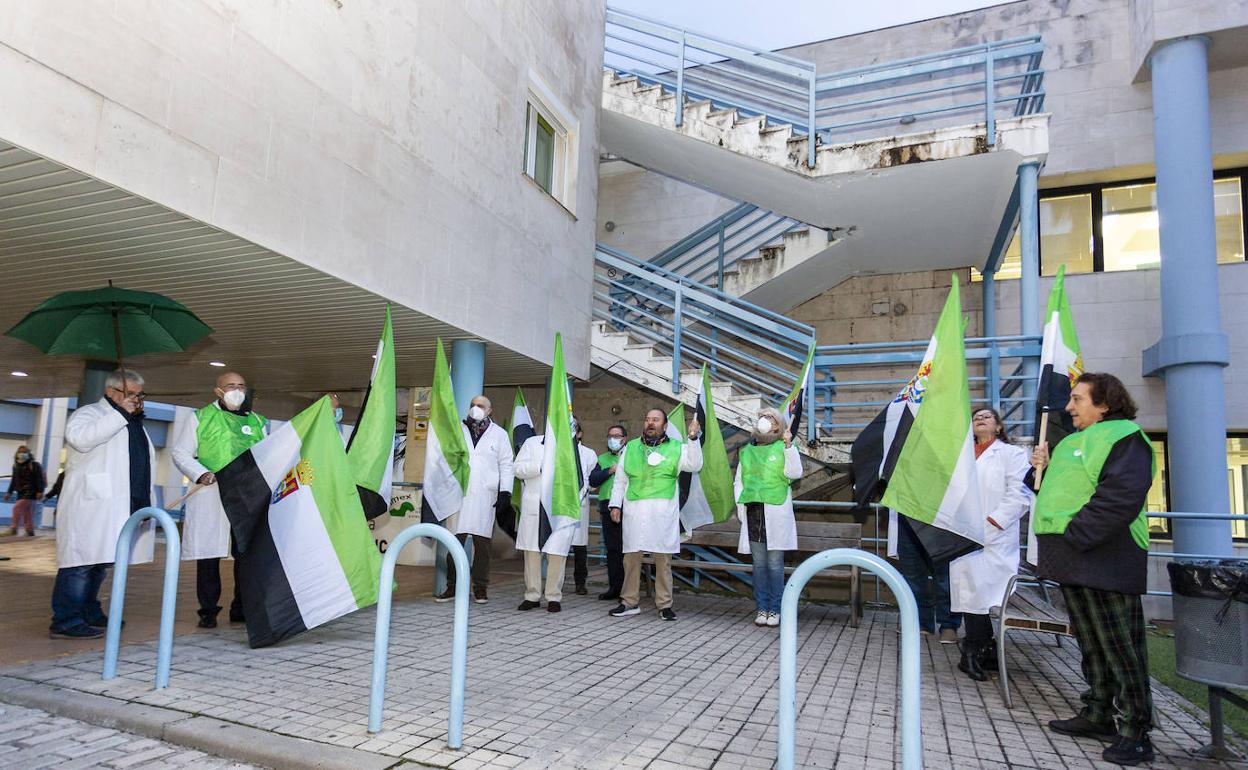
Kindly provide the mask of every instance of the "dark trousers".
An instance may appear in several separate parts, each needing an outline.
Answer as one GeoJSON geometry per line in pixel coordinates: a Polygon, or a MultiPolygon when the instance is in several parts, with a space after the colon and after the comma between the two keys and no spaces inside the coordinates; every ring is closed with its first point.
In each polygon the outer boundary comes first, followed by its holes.
{"type": "Polygon", "coordinates": [[[962,613],[966,631],[965,638],[968,643],[989,643],[993,637],[993,627],[989,616],[985,614],[962,613]]]}
{"type": "Polygon", "coordinates": [[[948,561],[933,565],[917,538],[899,515],[898,552],[902,575],[913,592],[918,608],[920,629],[926,631],[949,629],[959,629],[961,622],[961,614],[951,612],[950,575],[948,561]]]}
{"type": "MultiPolygon", "coordinates": [[[[472,588],[484,591],[488,587],[490,567],[490,555],[491,539],[471,534],[473,541],[473,549],[470,559],[470,576],[472,588]]],[[[453,591],[456,585],[457,579],[456,572],[452,556],[448,551],[446,558],[447,591],[453,591]]],[[[455,535],[460,543],[466,547],[467,541],[470,536],[466,534],[455,535]]]]}
{"type": "Polygon", "coordinates": [[[571,548],[574,561],[574,568],[573,573],[575,586],[582,589],[586,584],[588,576],[588,547],[584,545],[575,545],[571,548]]]}
{"type": "Polygon", "coordinates": [[[106,621],[98,595],[109,565],[102,563],[91,565],[83,565],[58,569],[52,592],[52,605],[53,615],[50,630],[57,633],[88,625],[103,627],[106,621]]]}
{"type": "Polygon", "coordinates": [[[1081,667],[1088,689],[1081,694],[1085,717],[1102,724],[1113,722],[1116,704],[1119,717],[1118,733],[1137,740],[1151,729],[1153,708],[1149,676],[1144,618],[1140,596],[1076,586],[1063,585],[1062,590],[1075,636],[1081,651],[1081,667]]]}
{"type": "MultiPolygon", "coordinates": [[[[221,595],[220,558],[207,558],[196,560],[196,585],[200,617],[215,617],[221,608],[218,603],[221,595]]],[[[239,569],[239,562],[236,557],[233,562],[234,587],[230,611],[232,617],[242,616],[243,612],[240,590],[239,569]]]]}
{"type": "Polygon", "coordinates": [[[622,524],[612,521],[606,505],[602,503],[599,507],[602,528],[601,532],[606,554],[606,562],[608,577],[608,593],[616,596],[620,595],[624,581],[622,524]]]}

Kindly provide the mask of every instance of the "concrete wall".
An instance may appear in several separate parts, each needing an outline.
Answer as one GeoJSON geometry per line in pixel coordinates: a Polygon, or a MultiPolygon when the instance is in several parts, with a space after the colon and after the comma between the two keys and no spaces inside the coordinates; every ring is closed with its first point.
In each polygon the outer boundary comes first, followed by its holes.
{"type": "Polygon", "coordinates": [[[247,0],[52,0],[36,3],[0,1],[0,138],[288,256],[507,348],[545,361],[554,331],[562,331],[570,371],[587,375],[604,5],[602,0],[425,1],[247,0]],[[521,174],[529,71],[537,73],[579,121],[578,185],[568,211],[521,174]]]}
{"type": "Polygon", "coordinates": [[[599,182],[597,218],[597,240],[640,259],[648,259],[736,205],[735,201],[622,161],[603,162],[599,182]],[[614,222],[614,229],[608,232],[605,227],[607,221],[614,222]]]}

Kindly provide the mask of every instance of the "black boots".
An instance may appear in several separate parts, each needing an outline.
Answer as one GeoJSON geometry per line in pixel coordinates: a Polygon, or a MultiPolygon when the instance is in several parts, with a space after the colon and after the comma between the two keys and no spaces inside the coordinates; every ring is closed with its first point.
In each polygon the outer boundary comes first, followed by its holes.
{"type": "Polygon", "coordinates": [[[987,643],[977,640],[963,640],[961,648],[961,657],[957,667],[962,672],[975,681],[987,681],[991,678],[981,663],[985,649],[991,650],[987,643]]]}

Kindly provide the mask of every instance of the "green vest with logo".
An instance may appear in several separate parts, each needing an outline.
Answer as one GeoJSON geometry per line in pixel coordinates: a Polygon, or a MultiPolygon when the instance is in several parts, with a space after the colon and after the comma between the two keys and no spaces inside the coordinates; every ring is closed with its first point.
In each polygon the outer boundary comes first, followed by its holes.
{"type": "Polygon", "coordinates": [[[654,447],[647,447],[639,438],[631,440],[626,448],[624,466],[628,479],[626,498],[631,501],[647,499],[670,499],[674,497],[679,475],[679,463],[683,444],[670,439],[654,447]],[[657,464],[651,466],[649,456],[657,456],[661,458],[657,464]]]}
{"type": "Polygon", "coordinates": [[[784,455],[785,449],[783,440],[764,445],[747,444],[741,447],[739,451],[742,490],[737,500],[738,503],[764,503],[774,505],[782,505],[787,498],[792,481],[784,476],[784,455]]]}
{"type": "Polygon", "coordinates": [[[222,409],[214,404],[210,404],[196,411],[198,420],[197,439],[197,458],[208,470],[215,473],[252,446],[264,438],[263,429],[268,420],[255,412],[241,415],[222,409]]]}
{"type": "MultiPolygon", "coordinates": [[[[609,469],[618,463],[619,457],[616,453],[606,452],[598,456],[598,467],[602,469],[609,469]]],[[[600,486],[597,493],[599,500],[609,500],[614,485],[615,475],[611,475],[600,486]]]]}
{"type": "MultiPolygon", "coordinates": [[[[1094,494],[1104,464],[1114,445],[1123,439],[1138,432],[1147,441],[1147,436],[1138,425],[1128,420],[1110,420],[1096,423],[1081,431],[1068,435],[1054,449],[1036,499],[1034,530],[1036,534],[1062,534],[1078,511],[1086,505],[1094,494]]],[[[1148,550],[1149,536],[1145,507],[1130,526],[1131,535],[1140,548],[1148,550]]],[[[1153,473],[1157,472],[1154,458],[1153,473]]]]}

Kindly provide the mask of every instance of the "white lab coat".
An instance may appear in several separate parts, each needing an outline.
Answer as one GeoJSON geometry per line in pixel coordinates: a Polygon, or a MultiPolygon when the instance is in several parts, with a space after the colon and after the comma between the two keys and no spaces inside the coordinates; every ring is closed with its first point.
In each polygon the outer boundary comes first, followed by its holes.
{"type": "MultiPolygon", "coordinates": [[[[196,492],[186,499],[182,538],[182,560],[190,560],[230,557],[230,524],[220,501],[219,486],[215,483],[196,492]]],[[[198,417],[195,412],[191,412],[175,439],[171,452],[171,456],[175,466],[193,484],[209,470],[198,461],[198,417]]],[[[270,424],[266,422],[263,430],[267,436],[270,424]]],[[[210,406],[218,409],[222,408],[214,401],[210,406]]]]}
{"type": "Polygon", "coordinates": [[[539,536],[541,509],[541,481],[540,474],[544,450],[543,437],[539,435],[526,440],[517,454],[514,465],[514,476],[523,481],[519,524],[517,528],[516,549],[524,551],[539,551],[558,556],[567,556],[571,546],[587,544],[589,506],[587,494],[589,473],[597,466],[597,455],[583,445],[579,445],[579,457],[582,467],[583,483],[580,491],[581,499],[581,517],[575,526],[567,526],[551,533],[544,547],[539,547],[539,536]]]}
{"type": "Polygon", "coordinates": [[[1022,448],[998,440],[988,447],[976,461],[976,471],[985,515],[993,518],[1003,529],[985,523],[986,539],[984,548],[954,560],[950,566],[951,611],[987,615],[991,607],[999,606],[1009,579],[1017,574],[1019,566],[1020,520],[1030,507],[1032,493],[1024,487],[1023,479],[1030,467],[1029,454],[1022,448]]]}
{"type": "Polygon", "coordinates": [[[514,483],[513,468],[513,454],[507,432],[492,421],[474,448],[466,425],[460,424],[466,444],[469,448],[470,462],[469,486],[459,512],[450,516],[443,522],[446,527],[458,534],[469,534],[487,538],[492,537],[495,524],[495,505],[500,491],[511,491],[514,483]]]}
{"type": "MultiPolygon", "coordinates": [[[[622,508],[622,526],[623,552],[680,553],[679,483],[670,499],[625,500],[629,481],[625,468],[626,448],[620,452],[609,508],[622,508]]],[[[678,467],[679,472],[698,472],[702,469],[703,457],[700,444],[696,439],[683,442],[678,467]]]]}
{"type": "MultiPolygon", "coordinates": [[[[61,568],[114,562],[118,537],[130,514],[130,465],[127,420],[104,397],[97,402],[79,407],[69,418],[65,427],[65,442],[68,448],[63,487],[57,508],[57,565],[61,568]]],[[[153,560],[154,536],[151,521],[138,529],[131,553],[131,563],[143,563],[153,560]]],[[[155,453],[149,438],[148,445],[151,479],[155,480],[155,453]]],[[[148,495],[154,495],[154,489],[148,489],[148,495]]]]}
{"type": "MultiPolygon", "coordinates": [[[[764,503],[763,506],[768,550],[788,551],[797,549],[796,525],[791,490],[787,492],[784,503],[777,505],[764,503]]],[[[784,477],[791,480],[800,479],[804,473],[800,453],[796,446],[790,446],[784,450],[784,477]]],[[[736,505],[738,519],[741,523],[738,552],[742,554],[751,554],[745,503],[736,505]]],[[[734,500],[739,498],[743,488],[740,463],[737,464],[734,487],[734,500]]]]}

